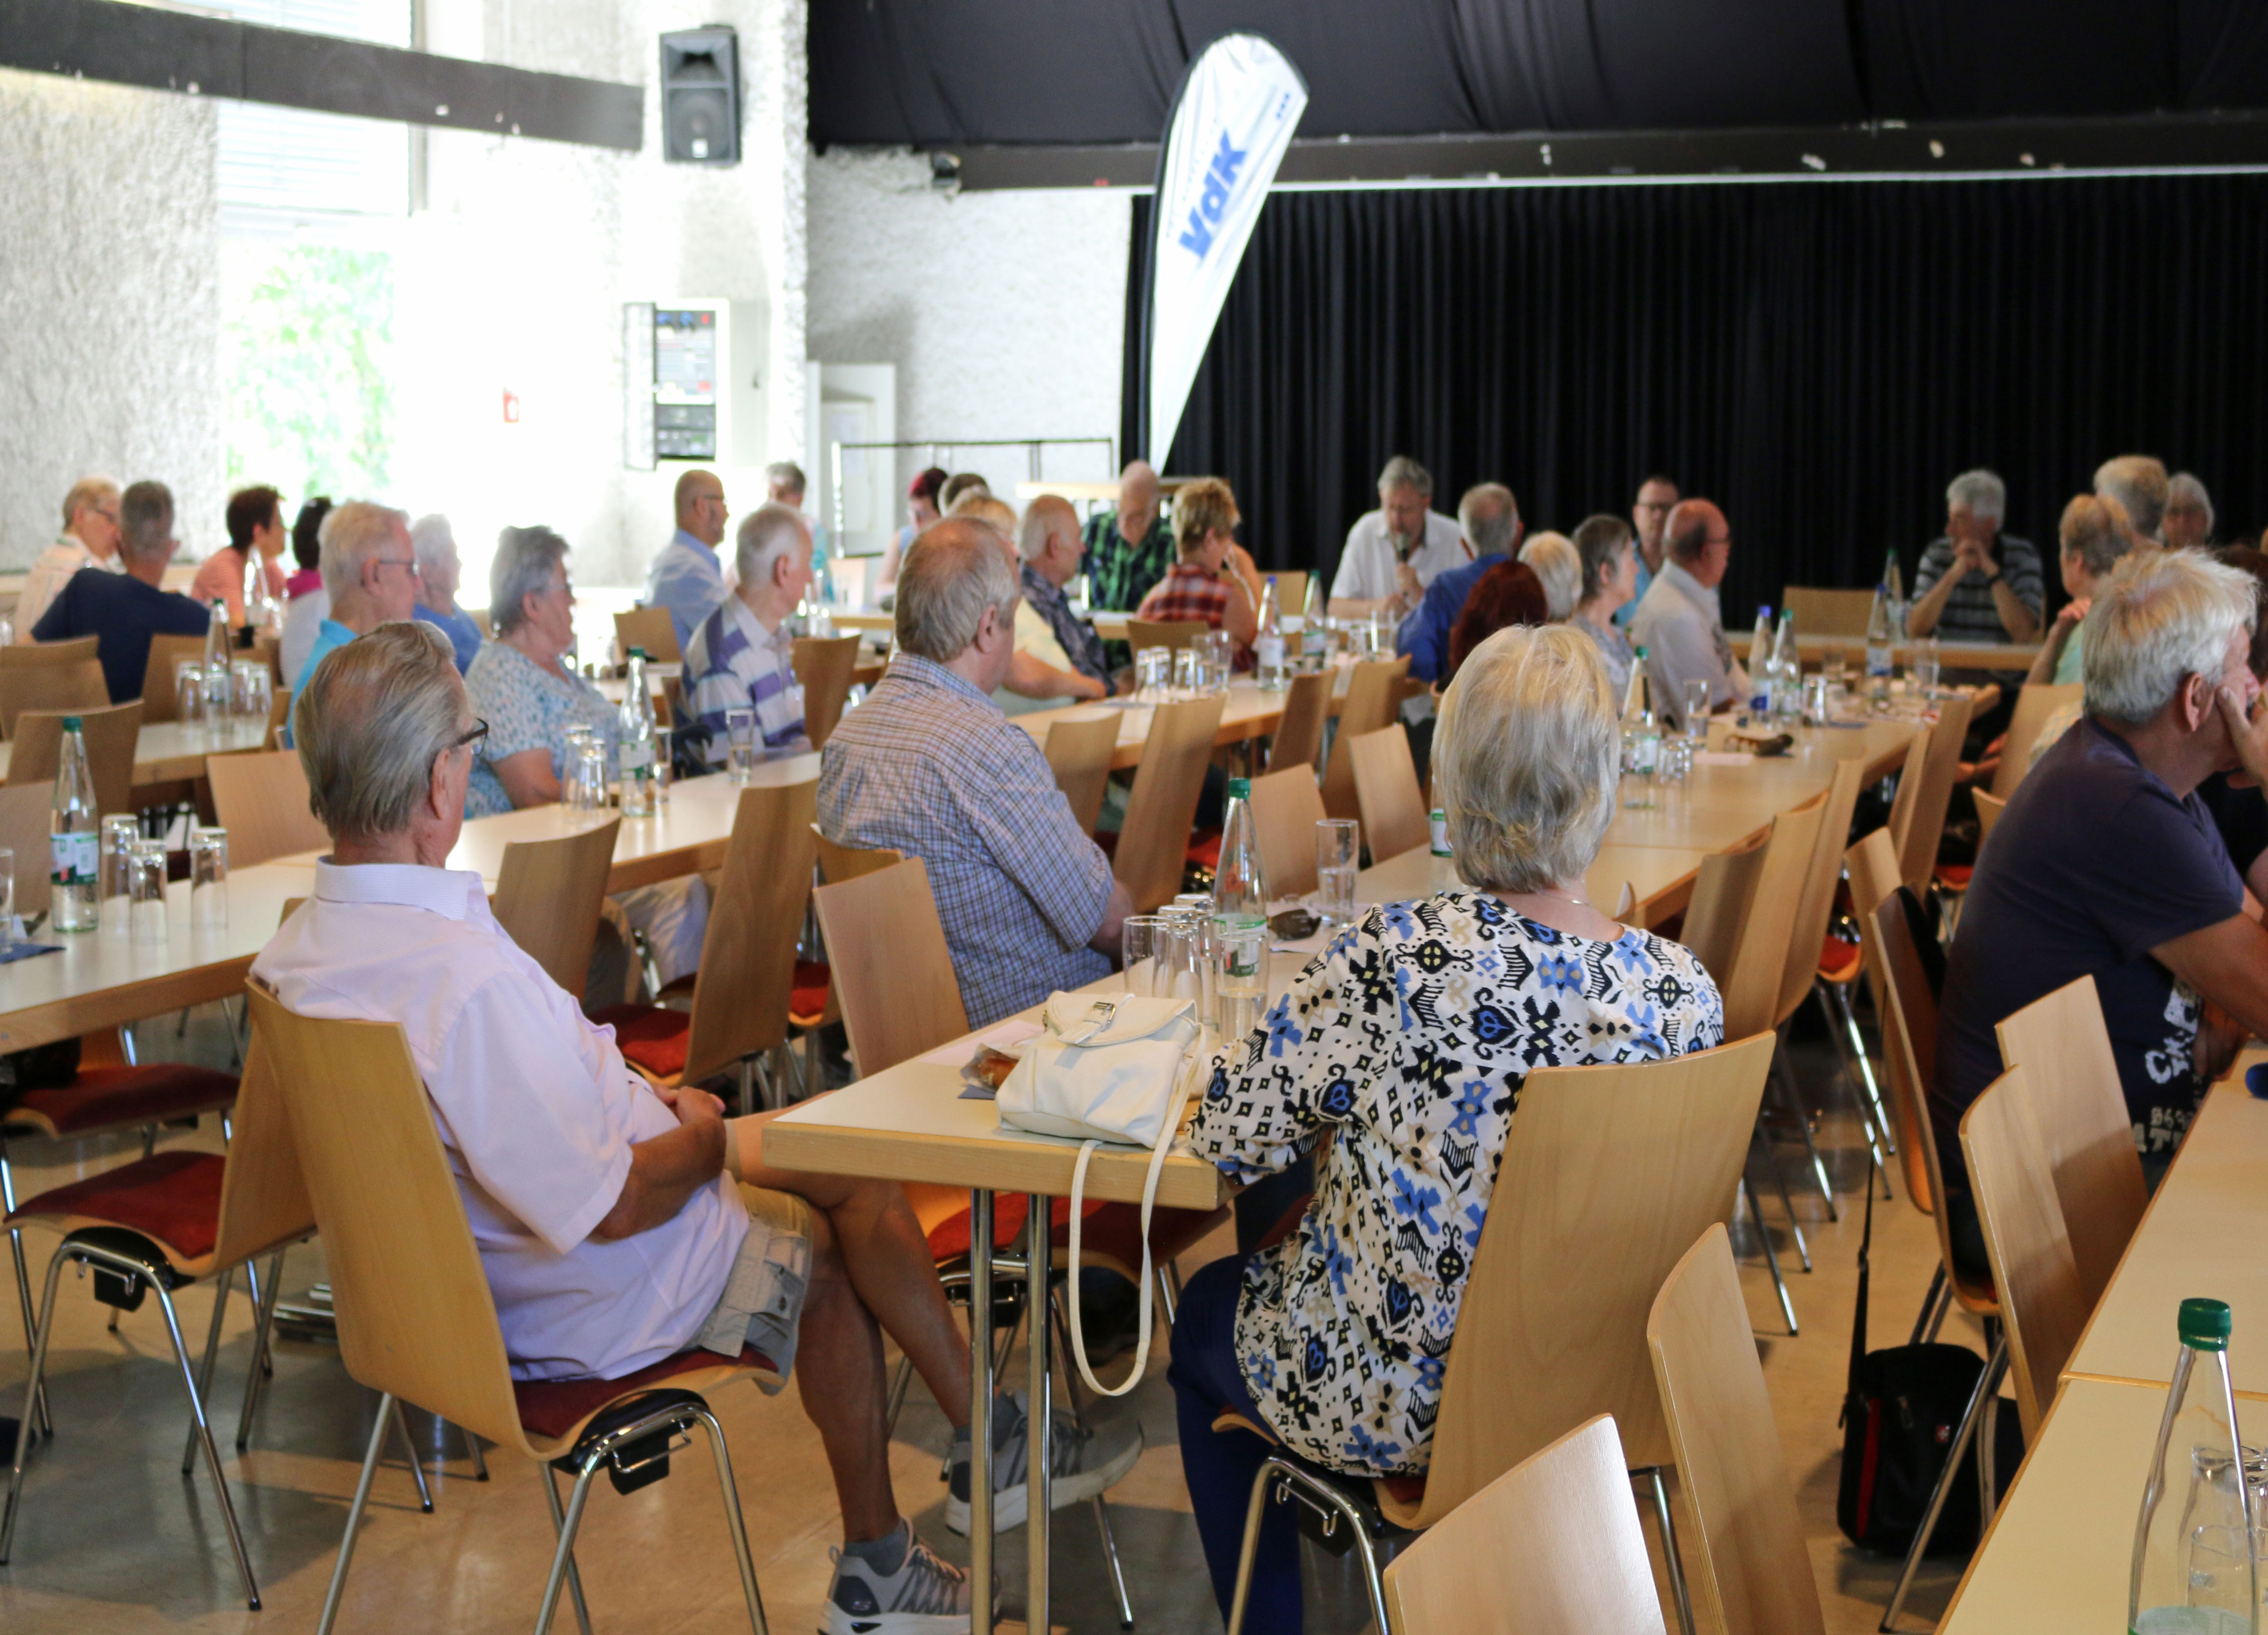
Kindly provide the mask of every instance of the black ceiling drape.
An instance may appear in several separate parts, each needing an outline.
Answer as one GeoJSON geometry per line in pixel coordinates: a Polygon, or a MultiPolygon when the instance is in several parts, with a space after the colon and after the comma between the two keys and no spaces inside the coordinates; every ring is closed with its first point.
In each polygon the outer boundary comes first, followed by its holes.
{"type": "MultiPolygon", "coordinates": [[[[1737,543],[1727,588],[1728,622],[1788,583],[1870,585],[1893,545],[1911,575],[1918,547],[1941,532],[1946,481],[1973,465],[1994,467],[2009,484],[2008,531],[2048,545],[2064,504],[2109,455],[2147,451],[2204,479],[2228,539],[2268,522],[2268,176],[2232,174],[1962,182],[1660,186],[1277,194],[1265,206],[1163,470],[1226,475],[1240,496],[1248,542],[1263,565],[1334,568],[1348,524],[1373,504],[1375,472],[1395,451],[1427,464],[1446,513],[1466,486],[1494,479],[1511,485],[1531,526],[1569,530],[1594,510],[1627,511],[1639,478],[1655,469],[1725,505],[1737,543]]],[[[1123,432],[1138,450],[1139,305],[1149,201],[1136,199],[1123,432]]]]}

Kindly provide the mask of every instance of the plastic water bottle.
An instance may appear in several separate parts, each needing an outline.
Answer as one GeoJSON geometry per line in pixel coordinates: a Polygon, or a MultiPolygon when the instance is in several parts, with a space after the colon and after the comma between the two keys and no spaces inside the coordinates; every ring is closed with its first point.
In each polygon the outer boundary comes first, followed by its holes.
{"type": "Polygon", "coordinates": [[[1801,664],[1791,610],[1782,609],[1772,657],[1772,714],[1784,722],[1800,717],[1801,700],[1801,664]]]}
{"type": "Polygon", "coordinates": [[[82,717],[65,717],[51,812],[51,913],[53,927],[61,933],[97,929],[99,914],[99,819],[95,792],[84,741],[82,717]]]}
{"type": "Polygon", "coordinates": [[[232,643],[225,599],[217,597],[211,599],[202,659],[203,669],[207,721],[216,728],[227,725],[231,697],[230,668],[232,643]]]}
{"type": "Polygon", "coordinates": [[[1270,574],[1264,582],[1255,645],[1257,685],[1262,691],[1282,691],[1287,685],[1285,639],[1281,632],[1277,578],[1270,574]]]}
{"type": "Polygon", "coordinates": [[[656,809],[655,721],[645,677],[646,655],[644,648],[632,648],[630,655],[627,689],[619,714],[619,751],[620,808],[623,818],[652,817],[656,809]]]}
{"type": "Polygon", "coordinates": [[[1759,609],[1748,660],[1749,685],[1749,713],[1755,716],[1767,715],[1771,708],[1771,665],[1773,655],[1772,609],[1768,605],[1761,605],[1759,609]]]}
{"type": "Polygon", "coordinates": [[[1257,1026],[1265,1006],[1268,970],[1268,890],[1249,805],[1250,781],[1233,778],[1227,784],[1227,800],[1212,903],[1216,937],[1220,952],[1216,990],[1219,1030],[1222,1039],[1241,1039],[1257,1026]]]}
{"type": "Polygon", "coordinates": [[[1310,672],[1322,669],[1328,654],[1329,637],[1327,627],[1327,604],[1320,577],[1311,574],[1307,581],[1306,604],[1301,628],[1302,669],[1310,672]]]}
{"type": "Polygon", "coordinates": [[[1895,656],[1895,634],[1892,612],[1893,598],[1887,583],[1878,586],[1869,620],[1866,652],[1867,700],[1873,708],[1886,708],[1889,702],[1895,656]]]}
{"type": "Polygon", "coordinates": [[[1897,550],[1893,546],[1887,550],[1884,569],[1880,582],[1893,605],[1903,604],[1904,591],[1897,550]]]}
{"type": "Polygon", "coordinates": [[[2259,1596],[2251,1543],[2252,1504],[2243,1476],[2227,1353],[2231,1330],[2230,1307],[2219,1300],[2192,1298],[2181,1301],[2177,1316],[2178,1354],[2139,1516],[2130,1582],[2129,1635],[2257,1635],[2259,1596]]]}

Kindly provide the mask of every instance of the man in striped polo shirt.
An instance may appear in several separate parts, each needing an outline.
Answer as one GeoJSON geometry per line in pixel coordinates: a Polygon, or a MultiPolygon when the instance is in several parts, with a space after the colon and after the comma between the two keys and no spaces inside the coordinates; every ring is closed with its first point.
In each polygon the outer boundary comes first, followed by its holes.
{"type": "Polygon", "coordinates": [[[761,756],[768,758],[807,751],[803,692],[792,668],[793,636],[787,621],[812,583],[811,537],[802,516],[790,505],[771,502],[742,520],[736,537],[737,585],[700,625],[685,656],[685,709],[708,733],[703,756],[711,766],[724,766],[730,753],[725,714],[730,708],[754,708],[761,756]]]}

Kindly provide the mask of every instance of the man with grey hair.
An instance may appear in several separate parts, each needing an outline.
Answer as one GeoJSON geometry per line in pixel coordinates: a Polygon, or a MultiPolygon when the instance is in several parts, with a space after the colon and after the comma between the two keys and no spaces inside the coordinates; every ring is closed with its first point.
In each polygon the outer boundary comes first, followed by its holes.
{"type": "Polygon", "coordinates": [[[1377,482],[1380,508],[1359,517],[1349,531],[1330,590],[1330,598],[1388,603],[1398,618],[1418,607],[1425,590],[1439,575],[1471,560],[1455,521],[1430,510],[1434,482],[1427,470],[1412,458],[1397,454],[1386,462],[1377,482]]]}
{"type": "Polygon", "coordinates": [[[829,553],[828,531],[819,518],[805,508],[807,482],[802,468],[792,460],[780,460],[767,466],[768,500],[772,503],[783,505],[797,511],[803,518],[809,534],[809,560],[814,578],[822,572],[829,553]]]}
{"type": "Polygon", "coordinates": [[[2006,506],[2005,484],[1990,470],[1963,472],[1948,486],[1948,532],[1926,548],[1912,583],[1915,599],[1907,617],[1907,634],[1917,638],[1935,634],[1946,641],[1984,644],[2031,642],[2039,634],[2043,607],[2043,582],[2039,555],[2030,542],[1999,532],[2006,506]]]}
{"type": "Polygon", "coordinates": [[[70,579],[82,568],[93,568],[112,573],[124,573],[126,565],[120,553],[120,489],[107,476],[87,476],[75,483],[62,502],[63,531],[31,565],[12,614],[18,643],[32,642],[32,629],[70,579]]]}
{"type": "Polygon", "coordinates": [[[144,480],[129,486],[120,501],[120,556],[126,565],[123,574],[90,566],[71,576],[30,630],[35,641],[48,642],[92,635],[98,637],[98,653],[112,704],[123,703],[143,696],[151,638],[154,634],[202,634],[209,626],[209,612],[190,598],[162,589],[163,576],[180,542],[173,535],[174,505],[169,489],[162,483],[144,480]]]}
{"type": "Polygon", "coordinates": [[[1956,1137],[1961,1115],[2003,1068],[1994,1028],[2014,1011],[2084,976],[2094,980],[2146,1172],[2161,1173],[2180,1143],[2201,1096],[2245,1034],[2268,1032],[2268,934],[2243,912],[2244,888],[2198,788],[2214,772],[2268,771],[2264,728],[2250,720],[2260,690],[2247,664],[2257,587],[2250,574],[2198,552],[2144,551],[2124,558],[2093,598],[2084,657],[2085,717],[2042,757],[2012,796],[1971,879],[1944,984],[1932,1100],[1958,1257],[1985,1264],[1956,1137]],[[2209,1004],[2235,1020],[2233,1035],[2205,1009],[2209,1004]]]}
{"type": "Polygon", "coordinates": [[[419,586],[412,616],[441,630],[450,640],[460,674],[466,673],[477,654],[485,634],[479,624],[455,602],[462,571],[459,549],[448,517],[432,513],[414,522],[409,532],[417,565],[419,586]]]}
{"type": "Polygon", "coordinates": [[[1418,608],[1403,620],[1396,632],[1395,651],[1410,656],[1410,678],[1430,682],[1444,679],[1451,633],[1475,584],[1494,564],[1508,559],[1520,545],[1525,530],[1513,493],[1504,484],[1491,482],[1473,486],[1460,500],[1457,525],[1469,561],[1439,574],[1428,586],[1418,608]]]}
{"type": "Polygon", "coordinates": [[[1145,460],[1130,461],[1121,473],[1117,507],[1091,517],[1084,532],[1094,609],[1130,613],[1174,567],[1177,554],[1172,532],[1162,514],[1160,480],[1155,471],[1145,460]]]}
{"type": "Polygon", "coordinates": [[[1076,695],[1105,698],[1111,691],[1111,674],[1102,642],[1091,620],[1072,611],[1064,590],[1080,571],[1085,552],[1079,519],[1068,500],[1045,494],[1031,501],[1021,524],[1019,539],[1020,601],[1016,616],[1016,648],[1057,671],[1072,674],[1089,685],[1076,695]]]}
{"type": "Polygon", "coordinates": [[[859,849],[890,848],[924,859],[969,1023],[977,1028],[1108,974],[1131,903],[1101,849],[1078,825],[1035,738],[1007,720],[990,697],[1008,676],[1019,583],[992,526],[970,518],[947,517],[922,534],[902,568],[895,612],[898,654],[868,700],[847,715],[824,746],[817,802],[820,827],[831,841],[859,849]]]}
{"type": "Polygon", "coordinates": [[[808,751],[803,691],[793,669],[793,633],[788,622],[812,583],[808,531],[799,512],[783,503],[769,502],[742,520],[736,537],[736,587],[698,628],[685,656],[685,711],[708,733],[703,753],[711,766],[725,765],[729,757],[727,711],[752,708],[761,756],[769,759],[808,751]]]}
{"type": "Polygon", "coordinates": [[[2168,483],[2168,495],[2161,518],[2162,539],[2169,548],[2201,547],[2211,546],[2216,516],[2205,487],[2194,473],[2184,472],[2173,473],[2168,483]]]}
{"type": "Polygon", "coordinates": [[[419,567],[405,512],[368,501],[350,501],[332,510],[324,518],[320,532],[320,571],[330,607],[292,688],[294,698],[325,656],[383,623],[411,620],[419,588],[419,567]]]}
{"type": "Polygon", "coordinates": [[[2124,509],[2135,533],[2145,542],[2161,542],[2163,517],[2169,496],[2170,481],[2164,462],[2153,455],[2128,454],[2106,460],[2095,473],[2094,486],[2097,495],[2117,499],[2124,509]]]}
{"type": "Polygon", "coordinates": [[[699,626],[723,600],[727,590],[717,559],[729,513],[721,480],[714,472],[695,467],[681,473],[673,490],[676,532],[649,567],[644,605],[668,608],[681,658],[699,626]]]}

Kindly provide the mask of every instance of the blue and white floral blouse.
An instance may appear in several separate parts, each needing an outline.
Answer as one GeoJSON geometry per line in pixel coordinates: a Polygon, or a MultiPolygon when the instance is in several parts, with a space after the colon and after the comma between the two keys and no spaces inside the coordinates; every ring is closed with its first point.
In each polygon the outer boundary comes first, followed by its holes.
{"type": "Polygon", "coordinates": [[[1233,1339],[1246,1383],[1270,1427],[1292,1451],[1343,1472],[1382,1475],[1426,1470],[1447,1360],[1520,1088],[1533,1067],[1662,1059],[1721,1045],[1724,1018],[1717,987],[1690,949],[1635,929],[1610,943],[1572,935],[1522,917],[1490,894],[1460,889],[1373,909],[1326,947],[1248,1038],[1217,1061],[1190,1141],[1232,1178],[1247,1184],[1287,1167],[1329,1126],[1336,1131],[1299,1232],[1248,1261],[1233,1339]]]}
{"type": "Polygon", "coordinates": [[[493,765],[539,746],[549,750],[554,776],[564,782],[564,736],[569,727],[591,726],[607,744],[611,765],[618,727],[617,711],[592,682],[574,674],[562,679],[504,641],[484,642],[465,677],[473,713],[490,725],[489,736],[479,744],[468,785],[466,817],[473,818],[510,811],[513,805],[493,765]]]}

